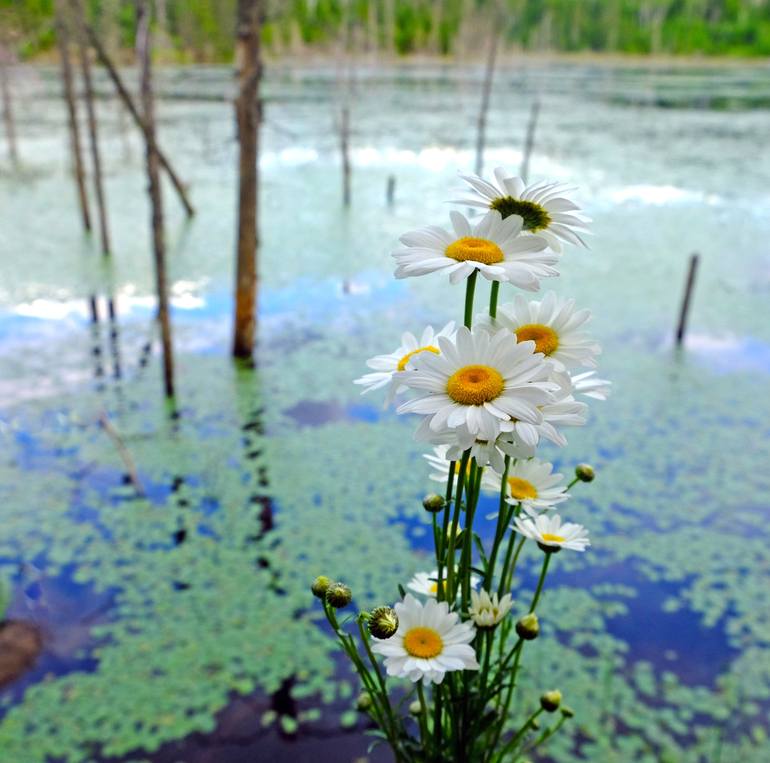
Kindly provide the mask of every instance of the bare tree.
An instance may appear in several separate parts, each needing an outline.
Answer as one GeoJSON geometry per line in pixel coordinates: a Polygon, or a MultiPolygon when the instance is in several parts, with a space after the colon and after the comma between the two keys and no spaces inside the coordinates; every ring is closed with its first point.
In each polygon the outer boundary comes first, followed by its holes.
{"type": "Polygon", "coordinates": [[[55,6],[56,36],[60,57],[61,72],[64,96],[67,108],[74,178],[76,185],[84,230],[90,233],[91,229],[91,222],[88,198],[85,181],[84,165],[81,150],[80,131],[78,119],[72,69],[69,53],[69,34],[67,12],[64,6],[64,0],[56,0],[55,6]]]}
{"type": "Polygon", "coordinates": [[[10,49],[0,43],[0,98],[2,99],[3,119],[5,128],[9,158],[14,166],[18,165],[19,159],[17,146],[15,124],[8,70],[12,60],[10,49]]]}
{"type": "Polygon", "coordinates": [[[258,194],[258,134],[260,107],[258,100],[259,80],[261,74],[260,51],[261,0],[238,0],[236,35],[236,63],[239,87],[235,108],[240,149],[239,160],[239,190],[236,281],[233,354],[236,358],[252,358],[255,336],[257,300],[258,194]]]}
{"type": "Polygon", "coordinates": [[[98,126],[94,100],[94,94],[90,63],[85,31],[86,18],[81,0],[69,0],[78,29],[77,38],[79,56],[83,81],[92,164],[94,188],[97,202],[102,250],[103,256],[109,256],[111,251],[110,239],[108,226],[98,134],[98,126]]]}
{"type": "Polygon", "coordinates": [[[146,164],[151,211],[151,223],[158,303],[158,319],[160,323],[163,358],[164,386],[166,396],[170,398],[174,396],[174,368],[165,255],[165,239],[163,225],[163,212],[155,124],[151,66],[150,15],[146,0],[137,0],[137,23],[136,44],[137,58],[140,66],[141,96],[143,112],[146,164]]]}
{"type": "Polygon", "coordinates": [[[525,182],[528,180],[530,159],[533,151],[537,121],[540,105],[539,101],[536,97],[531,106],[530,118],[528,124],[520,171],[520,176],[525,182]]]}

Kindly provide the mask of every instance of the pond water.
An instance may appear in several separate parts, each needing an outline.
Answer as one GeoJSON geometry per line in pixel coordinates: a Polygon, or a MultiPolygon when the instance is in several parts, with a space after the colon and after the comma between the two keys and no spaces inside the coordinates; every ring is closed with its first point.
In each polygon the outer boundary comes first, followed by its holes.
{"type": "MultiPolygon", "coordinates": [[[[481,70],[448,66],[363,67],[356,83],[352,113],[353,204],[344,210],[334,120],[339,91],[335,69],[274,67],[267,67],[262,155],[262,230],[259,339],[256,370],[234,367],[229,358],[236,157],[230,71],[216,67],[158,71],[160,140],[190,188],[198,214],[189,224],[169,191],[166,201],[178,389],[176,412],[164,404],[153,320],[153,281],[141,144],[114,100],[99,101],[114,256],[107,262],[81,233],[68,166],[66,125],[55,70],[28,67],[15,73],[22,167],[0,173],[0,575],[12,592],[6,619],[33,625],[43,650],[0,694],[0,747],[4,763],[320,761],[390,761],[382,747],[367,755],[366,723],[353,711],[357,682],[339,656],[307,590],[319,572],[347,580],[360,608],[394,600],[397,584],[431,565],[421,496],[432,486],[409,420],[395,415],[352,385],[369,356],[393,349],[401,333],[458,317],[464,293],[438,277],[395,282],[389,252],[401,232],[426,223],[444,224],[457,172],[472,169],[481,70]],[[144,496],[131,483],[104,420],[118,432],[135,463],[144,496]],[[395,204],[384,201],[389,175],[396,177],[395,204]],[[100,321],[89,320],[93,298],[100,321]]],[[[568,449],[545,451],[563,471],[584,460],[597,468],[597,481],[574,491],[569,517],[590,527],[594,545],[587,554],[561,554],[541,607],[546,635],[533,645],[524,686],[529,698],[557,684],[578,716],[538,760],[662,761],[767,763],[770,722],[770,321],[770,156],[766,151],[770,73],[767,67],[677,68],[540,63],[498,71],[489,119],[486,167],[518,168],[531,103],[542,102],[531,175],[569,181],[595,223],[590,251],[569,251],[555,288],[594,310],[593,331],[603,343],[602,375],[614,381],[612,398],[593,406],[589,425],[571,435],[568,449]],[[689,254],[702,254],[685,349],[674,350],[672,337],[689,254]]],[[[531,552],[516,583],[516,598],[525,601],[533,586],[531,552]]]]}

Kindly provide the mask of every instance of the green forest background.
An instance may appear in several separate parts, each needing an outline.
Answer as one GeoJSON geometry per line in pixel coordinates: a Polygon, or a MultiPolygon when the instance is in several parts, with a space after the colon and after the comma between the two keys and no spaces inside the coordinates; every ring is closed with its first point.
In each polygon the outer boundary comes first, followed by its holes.
{"type": "MultiPolygon", "coordinates": [[[[770,0],[264,0],[263,36],[265,48],[274,55],[337,51],[341,46],[354,50],[405,55],[413,54],[482,56],[491,28],[501,31],[507,50],[673,55],[770,56],[770,0]]],[[[176,61],[224,62],[232,57],[236,0],[154,0],[156,28],[163,42],[162,54],[176,61]]],[[[0,35],[22,60],[43,55],[54,46],[54,0],[0,0],[0,35]]],[[[133,48],[134,0],[84,0],[88,12],[112,50],[133,48]]]]}

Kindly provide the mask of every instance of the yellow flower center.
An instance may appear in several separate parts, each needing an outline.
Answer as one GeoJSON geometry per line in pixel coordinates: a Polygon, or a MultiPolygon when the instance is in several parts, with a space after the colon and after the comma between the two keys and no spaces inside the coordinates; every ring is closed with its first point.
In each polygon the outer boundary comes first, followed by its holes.
{"type": "MultiPolygon", "coordinates": [[[[428,588],[430,593],[436,595],[438,591],[438,581],[430,581],[428,588]]],[[[442,579],[442,592],[446,583],[442,579]]]]}
{"type": "Polygon", "coordinates": [[[499,246],[490,240],[467,236],[455,241],[446,248],[445,255],[448,257],[461,262],[470,260],[482,263],[488,265],[504,261],[504,255],[499,246]]]}
{"type": "Polygon", "coordinates": [[[535,486],[530,482],[524,479],[513,476],[508,478],[508,483],[511,496],[512,497],[517,500],[534,499],[538,497],[538,492],[535,486]]]}
{"type": "Polygon", "coordinates": [[[438,355],[440,352],[438,348],[429,345],[427,346],[421,347],[407,353],[400,359],[397,365],[397,369],[399,372],[403,372],[410,359],[415,355],[425,351],[431,352],[438,355]]]}
{"type": "Polygon", "coordinates": [[[527,324],[515,330],[518,343],[530,340],[535,341],[535,351],[547,355],[553,354],[559,348],[559,339],[557,334],[553,329],[548,326],[540,324],[527,324]]]}
{"type": "Polygon", "coordinates": [[[542,533],[542,540],[545,542],[550,542],[548,541],[561,543],[566,540],[564,537],[557,535],[549,533],[542,533]]]}
{"type": "Polygon", "coordinates": [[[504,381],[502,375],[494,368],[484,365],[469,365],[461,368],[448,379],[446,389],[448,396],[453,400],[464,405],[481,405],[486,402],[490,402],[499,396],[504,390],[504,381]]]}
{"type": "Polygon", "coordinates": [[[427,627],[416,627],[409,630],[404,637],[404,648],[410,656],[425,659],[429,659],[438,656],[443,650],[443,642],[439,633],[434,629],[427,627]]]}

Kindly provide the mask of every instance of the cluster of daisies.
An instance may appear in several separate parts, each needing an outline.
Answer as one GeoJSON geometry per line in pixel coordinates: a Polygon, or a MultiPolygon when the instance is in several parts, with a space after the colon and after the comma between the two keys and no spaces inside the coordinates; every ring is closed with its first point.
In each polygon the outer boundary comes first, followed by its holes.
{"type": "MultiPolygon", "coordinates": [[[[469,450],[478,467],[484,467],[481,489],[503,494],[506,502],[518,506],[511,529],[551,552],[564,548],[582,551],[589,545],[588,533],[581,525],[563,522],[552,510],[569,498],[564,477],[534,455],[542,439],[564,447],[566,428],[585,424],[587,407],[580,397],[605,398],[610,384],[596,376],[596,359],[602,349],[586,330],[591,313],[549,290],[542,299],[528,300],[521,294],[458,327],[452,321],[438,330],[428,325],[419,336],[404,332],[399,347],[366,362],[372,371],[355,381],[367,392],[384,390],[386,406],[408,391],[413,393],[396,410],[421,416],[415,437],[436,447],[426,457],[433,469],[432,478],[446,484],[451,463],[457,469],[463,453],[469,450]]],[[[397,278],[447,272],[453,285],[480,274],[489,281],[507,283],[529,292],[539,291],[541,279],[558,275],[558,265],[564,243],[583,245],[588,222],[560,184],[546,183],[528,186],[499,167],[490,183],[477,176],[463,176],[471,193],[454,201],[486,212],[475,222],[456,211],[450,212],[451,230],[431,226],[401,236],[402,247],[394,251],[397,278]]],[[[397,607],[401,624],[394,639],[375,644],[374,649],[387,657],[388,673],[441,681],[444,669],[478,668],[470,642],[475,636],[447,602],[434,602],[439,584],[436,571],[418,574],[408,585],[409,591],[429,598],[425,607],[410,594],[397,607]],[[438,636],[432,640],[425,635],[433,628],[438,636]]],[[[468,615],[480,627],[498,623],[512,607],[510,593],[497,602],[497,594],[475,591],[468,615]]]]}

